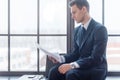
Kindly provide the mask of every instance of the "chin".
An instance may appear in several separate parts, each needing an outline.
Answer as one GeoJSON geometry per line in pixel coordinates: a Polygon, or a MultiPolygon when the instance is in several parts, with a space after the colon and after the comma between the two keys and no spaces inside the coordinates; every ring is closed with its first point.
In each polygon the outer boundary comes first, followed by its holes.
{"type": "Polygon", "coordinates": [[[77,21],[76,19],[76,23],[80,23],[82,21],[77,21]]]}
{"type": "Polygon", "coordinates": [[[76,23],[81,23],[77,21],[76,21],[76,23]]]}

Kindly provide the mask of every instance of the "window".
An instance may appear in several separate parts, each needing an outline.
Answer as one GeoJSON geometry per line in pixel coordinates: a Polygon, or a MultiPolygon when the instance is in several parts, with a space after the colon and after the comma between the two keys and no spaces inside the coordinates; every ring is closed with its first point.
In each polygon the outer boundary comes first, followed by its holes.
{"type": "Polygon", "coordinates": [[[90,14],[92,17],[93,18],[97,21],[101,23],[102,23],[102,6],[103,8],[102,4],[102,0],[88,0],[88,1],[90,5],[90,14]]]}
{"type": "Polygon", "coordinates": [[[120,67],[119,69],[120,63],[119,61],[120,57],[120,26],[119,28],[120,22],[119,23],[120,19],[120,14],[119,16],[120,11],[117,9],[114,8],[118,8],[120,7],[119,2],[120,1],[109,0],[105,0],[105,26],[107,27],[109,35],[108,46],[107,51],[108,65],[109,63],[108,68],[108,70],[111,71],[116,72],[120,72],[120,67]]]}
{"type": "Polygon", "coordinates": [[[8,5],[7,4],[8,0],[0,0],[0,71],[8,71],[8,37],[6,36],[8,29],[8,23],[7,25],[8,21],[8,5]]]}
{"type": "Polygon", "coordinates": [[[55,0],[40,0],[40,26],[43,26],[41,27],[40,28],[40,34],[64,34],[68,33],[66,32],[67,30],[67,26],[66,28],[67,24],[66,26],[67,20],[67,16],[66,18],[67,14],[67,10],[66,6],[67,8],[67,4],[66,2],[68,1],[62,0],[61,1],[55,0]]]}
{"type": "Polygon", "coordinates": [[[119,6],[119,1],[109,0],[105,0],[105,25],[107,26],[109,34],[120,35],[120,26],[119,28],[120,22],[119,23],[120,20],[120,14],[119,16],[120,12],[118,9],[120,5],[119,6]],[[116,8],[117,8],[117,9],[116,10],[116,8]]]}
{"type": "Polygon", "coordinates": [[[0,36],[0,71],[7,71],[8,69],[8,38],[5,36],[0,36]]]}
{"type": "Polygon", "coordinates": [[[35,48],[33,47],[35,43],[37,40],[37,38],[33,36],[11,36],[10,41],[11,39],[11,44],[10,48],[11,50],[10,54],[11,53],[10,57],[11,61],[10,67],[11,69],[9,70],[14,71],[37,71],[37,49],[33,49],[35,48]]]}
{"type": "Polygon", "coordinates": [[[108,43],[107,47],[108,45],[107,50],[107,54],[108,66],[108,70],[114,72],[119,72],[120,71],[119,66],[120,68],[120,61],[119,63],[120,55],[120,37],[109,36],[108,43]]]}
{"type": "Polygon", "coordinates": [[[32,47],[36,42],[37,44],[37,0],[10,0],[10,71],[37,71],[37,49],[33,50],[32,47]],[[35,34],[35,36],[32,35],[35,34]]]}
{"type": "MultiPolygon", "coordinates": [[[[66,53],[67,51],[67,41],[66,43],[67,37],[67,4],[66,6],[67,2],[66,0],[40,0],[40,19],[39,24],[40,22],[39,34],[40,32],[39,40],[41,47],[42,47],[49,51],[57,53],[66,53]]],[[[44,53],[40,52],[40,62],[41,66],[38,67],[40,67],[47,64],[42,64],[46,62],[45,59],[46,61],[46,57],[44,53]]],[[[40,69],[40,71],[42,71],[41,68],[40,69]]],[[[45,68],[44,69],[45,71],[45,68]]]]}
{"type": "Polygon", "coordinates": [[[7,6],[8,0],[0,0],[0,34],[6,34],[8,29],[8,23],[7,25],[8,21],[8,4],[7,6]]]}
{"type": "Polygon", "coordinates": [[[1,11],[0,15],[0,61],[0,72],[2,73],[7,71],[9,73],[13,72],[17,72],[18,74],[22,72],[24,75],[24,72],[45,72],[46,68],[46,55],[41,51],[36,48],[36,43],[38,43],[45,49],[51,52],[53,52],[61,54],[65,54],[67,51],[67,1],[65,0],[19,0],[0,0],[0,13],[1,11]],[[56,6],[57,8],[57,9],[55,8],[56,6]]]}
{"type": "Polygon", "coordinates": [[[37,0],[10,0],[10,25],[11,23],[10,28],[11,35],[12,34],[37,34],[37,0]]]}

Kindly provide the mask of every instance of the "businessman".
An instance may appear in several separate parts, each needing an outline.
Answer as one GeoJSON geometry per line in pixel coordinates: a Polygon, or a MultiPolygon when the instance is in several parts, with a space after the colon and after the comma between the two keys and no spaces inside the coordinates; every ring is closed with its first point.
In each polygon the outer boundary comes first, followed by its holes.
{"type": "MultiPolygon", "coordinates": [[[[108,38],[107,31],[105,26],[97,22],[90,16],[89,11],[89,4],[87,0],[71,0],[69,3],[69,4],[71,11],[72,17],[77,23],[81,23],[81,25],[76,28],[75,29],[73,39],[74,45],[74,49],[72,52],[65,55],[60,55],[61,63],[51,68],[50,72],[49,70],[48,80],[105,80],[107,73],[107,68],[106,51],[106,47],[108,38]]],[[[57,63],[58,61],[51,57],[48,58],[52,61],[54,62],[52,63],[57,63]]]]}

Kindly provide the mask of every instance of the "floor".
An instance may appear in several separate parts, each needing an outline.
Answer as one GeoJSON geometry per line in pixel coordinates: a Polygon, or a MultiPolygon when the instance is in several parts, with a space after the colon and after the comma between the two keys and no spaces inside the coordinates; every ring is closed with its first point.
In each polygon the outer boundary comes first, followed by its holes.
{"type": "Polygon", "coordinates": [[[113,77],[107,77],[106,80],[120,80],[120,75],[119,77],[117,76],[113,77]]]}
{"type": "Polygon", "coordinates": [[[20,76],[9,77],[7,76],[0,76],[0,80],[18,80],[18,79],[20,76]]]}
{"type": "MultiPolygon", "coordinates": [[[[9,77],[1,76],[0,75],[0,80],[18,80],[18,79],[20,76],[9,77]]],[[[120,80],[120,77],[107,77],[106,80],[120,80]]]]}

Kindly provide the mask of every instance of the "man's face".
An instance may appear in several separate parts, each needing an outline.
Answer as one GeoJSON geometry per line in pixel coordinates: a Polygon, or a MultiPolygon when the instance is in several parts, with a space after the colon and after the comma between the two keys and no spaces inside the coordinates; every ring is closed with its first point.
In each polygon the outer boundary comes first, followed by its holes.
{"type": "Polygon", "coordinates": [[[80,10],[76,5],[74,5],[71,7],[71,11],[72,17],[77,23],[83,22],[84,20],[85,13],[82,7],[80,10]]]}

